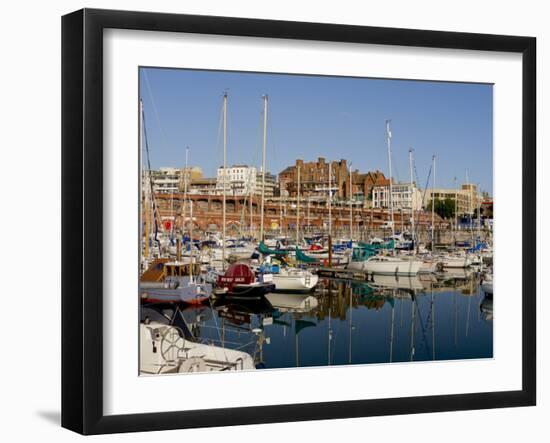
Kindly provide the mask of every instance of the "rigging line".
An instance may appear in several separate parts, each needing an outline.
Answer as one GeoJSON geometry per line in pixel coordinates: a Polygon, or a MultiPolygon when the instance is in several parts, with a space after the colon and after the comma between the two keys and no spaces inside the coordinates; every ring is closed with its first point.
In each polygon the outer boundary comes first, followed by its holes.
{"type": "MultiPolygon", "coordinates": [[[[217,330],[220,343],[225,344],[222,340],[221,333],[218,324],[216,316],[217,313],[213,307],[211,298],[209,296],[208,300],[210,307],[210,308],[212,312],[216,330],[217,330]]],[[[228,361],[225,346],[222,346],[223,351],[224,355],[226,361],[228,361]]]]}
{"type": "Polygon", "coordinates": [[[142,111],[143,131],[145,142],[146,154],[147,162],[147,166],[149,173],[149,183],[151,195],[151,201],[152,201],[155,229],[155,235],[154,240],[158,243],[159,251],[161,246],[158,237],[158,231],[157,208],[156,201],[154,193],[153,182],[150,177],[151,167],[149,147],[146,125],[146,120],[144,111],[142,111]]]}
{"type": "MultiPolygon", "coordinates": [[[[433,163],[432,164],[428,172],[428,177],[427,175],[426,183],[423,194],[422,195],[422,200],[421,200],[423,205],[425,204],[426,200],[425,201],[427,190],[429,185],[429,181],[432,173],[433,163]]],[[[415,233],[413,234],[418,234],[419,230],[419,227],[420,223],[417,223],[415,226],[415,233]]],[[[416,172],[416,168],[415,166],[415,170],[416,172]]]]}
{"type": "MultiPolygon", "coordinates": [[[[149,77],[146,68],[143,71],[145,82],[151,102],[153,110],[161,136],[163,144],[165,148],[168,146],[167,139],[166,135],[162,126],[158,110],[149,79],[149,77]]],[[[173,232],[175,223],[175,217],[172,210],[173,204],[173,192],[170,198],[170,205],[171,209],[170,212],[173,216],[173,219],[171,223],[170,236],[173,239],[173,232]]]]}
{"type": "Polygon", "coordinates": [[[270,154],[272,162],[269,162],[273,165],[276,165],[278,159],[277,156],[277,152],[276,147],[277,143],[276,136],[275,138],[276,133],[273,129],[272,120],[272,112],[269,112],[267,121],[268,131],[269,136],[268,139],[268,146],[272,147],[268,151],[270,154]]]}
{"type": "Polygon", "coordinates": [[[395,174],[397,177],[397,183],[401,182],[400,181],[400,176],[398,168],[398,164],[395,159],[393,145],[392,148],[392,153],[391,151],[392,159],[392,165],[393,165],[395,170],[395,174]]]}
{"type": "Polygon", "coordinates": [[[164,131],[159,115],[157,106],[153,95],[148,76],[147,72],[144,68],[143,72],[145,80],[152,106],[153,110],[163,141],[164,146],[167,147],[167,138],[164,131]]]}

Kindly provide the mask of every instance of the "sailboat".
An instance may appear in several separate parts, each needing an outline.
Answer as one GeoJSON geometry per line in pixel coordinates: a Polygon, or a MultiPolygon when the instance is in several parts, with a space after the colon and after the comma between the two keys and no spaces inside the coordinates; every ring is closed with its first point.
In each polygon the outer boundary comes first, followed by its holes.
{"type": "MultiPolygon", "coordinates": [[[[261,274],[264,279],[269,275],[268,279],[274,284],[276,291],[305,292],[309,292],[317,285],[318,277],[307,270],[285,266],[280,268],[278,272],[266,273],[261,274]]],[[[275,251],[271,250],[263,243],[264,237],[264,218],[265,190],[266,157],[267,131],[268,95],[263,95],[263,135],[262,158],[262,184],[261,201],[260,238],[259,251],[263,254],[268,256],[267,262],[271,262],[270,255],[287,255],[286,251],[275,251]]],[[[299,244],[300,240],[300,169],[299,165],[297,170],[298,180],[296,230],[296,244],[299,244]]]]}
{"type": "Polygon", "coordinates": [[[440,258],[443,268],[467,268],[472,264],[469,256],[465,253],[455,252],[457,253],[451,253],[444,255],[440,258]]]}
{"type": "MultiPolygon", "coordinates": [[[[393,254],[395,251],[395,242],[392,240],[392,255],[387,256],[383,255],[374,255],[361,262],[361,270],[373,274],[400,275],[414,275],[418,273],[423,262],[412,257],[408,258],[397,257],[393,254]]],[[[386,129],[388,153],[389,175],[389,198],[392,239],[395,237],[394,225],[393,202],[392,172],[391,153],[391,142],[392,136],[389,119],[386,123],[386,129]]]]}
{"type": "MultiPolygon", "coordinates": [[[[140,275],[139,291],[141,300],[149,302],[172,302],[194,304],[200,304],[210,297],[213,285],[199,281],[199,277],[194,277],[194,271],[197,261],[193,256],[193,248],[191,243],[189,259],[185,262],[181,260],[181,239],[177,238],[176,260],[171,262],[169,258],[160,258],[147,265],[147,269],[140,275]]],[[[143,136],[148,147],[143,108],[142,102],[140,106],[141,113],[140,140],[143,136]]],[[[192,211],[192,202],[190,202],[191,214],[189,237],[193,238],[192,231],[193,220],[192,211]]],[[[149,239],[147,237],[145,246],[144,257],[148,256],[149,239]]],[[[147,148],[147,159],[149,163],[149,152],[147,148]]]]}
{"type": "Polygon", "coordinates": [[[319,277],[307,270],[293,267],[281,267],[278,273],[272,274],[272,281],[275,285],[275,291],[296,292],[308,292],[313,290],[318,283],[319,277]]]}
{"type": "Polygon", "coordinates": [[[179,309],[169,304],[152,304],[141,307],[140,318],[140,375],[171,374],[201,372],[255,370],[254,358],[249,353],[217,346],[199,343],[191,332],[179,309]]]}

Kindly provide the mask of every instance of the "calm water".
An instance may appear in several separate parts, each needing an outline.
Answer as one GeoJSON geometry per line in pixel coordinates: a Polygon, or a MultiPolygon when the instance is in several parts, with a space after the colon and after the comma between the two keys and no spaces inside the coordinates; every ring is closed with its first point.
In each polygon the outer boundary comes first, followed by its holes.
{"type": "Polygon", "coordinates": [[[338,280],[321,280],[314,293],[306,294],[268,294],[267,301],[253,302],[216,301],[212,306],[184,310],[184,315],[194,334],[203,341],[245,351],[254,356],[258,368],[274,368],[455,359],[480,358],[491,358],[493,354],[492,296],[488,299],[480,288],[477,274],[458,271],[436,277],[431,276],[409,278],[377,277],[373,283],[360,283],[338,280]]]}

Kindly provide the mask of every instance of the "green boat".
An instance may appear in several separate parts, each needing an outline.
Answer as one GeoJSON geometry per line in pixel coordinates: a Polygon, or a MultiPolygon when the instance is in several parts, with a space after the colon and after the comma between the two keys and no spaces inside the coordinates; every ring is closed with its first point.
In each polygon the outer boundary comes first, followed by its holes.
{"type": "Polygon", "coordinates": [[[320,261],[315,258],[308,256],[301,251],[297,246],[296,249],[296,259],[299,261],[306,263],[320,263],[318,262],[320,261]]]}
{"type": "Polygon", "coordinates": [[[263,241],[259,243],[258,248],[259,252],[264,255],[269,255],[284,256],[288,255],[288,251],[284,250],[274,250],[267,247],[263,241]]]}

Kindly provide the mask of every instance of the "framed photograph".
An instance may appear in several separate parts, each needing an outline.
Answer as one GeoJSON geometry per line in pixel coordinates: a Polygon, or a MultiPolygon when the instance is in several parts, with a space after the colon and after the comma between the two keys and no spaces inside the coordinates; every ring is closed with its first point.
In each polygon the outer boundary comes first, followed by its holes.
{"type": "Polygon", "coordinates": [[[62,426],[83,434],[93,434],[523,406],[536,404],[536,144],[536,38],[236,18],[84,9],[62,17],[62,426]]]}

